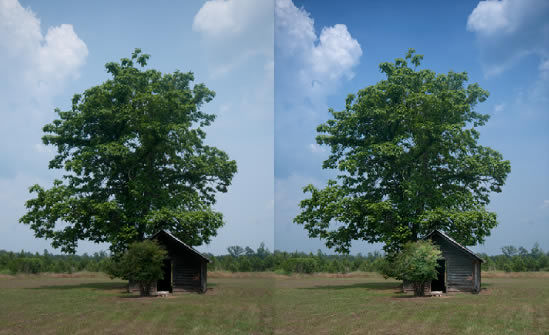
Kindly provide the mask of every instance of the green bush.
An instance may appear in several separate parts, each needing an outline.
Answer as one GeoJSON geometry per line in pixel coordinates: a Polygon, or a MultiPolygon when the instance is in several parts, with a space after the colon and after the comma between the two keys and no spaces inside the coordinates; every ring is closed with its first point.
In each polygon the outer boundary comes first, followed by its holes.
{"type": "Polygon", "coordinates": [[[122,256],[118,262],[113,262],[111,269],[111,274],[122,279],[126,279],[139,285],[141,295],[146,296],[150,295],[151,285],[158,280],[163,278],[163,270],[162,272],[163,260],[167,257],[167,252],[159,245],[155,241],[147,240],[145,241],[132,243],[127,250],[122,256]]]}
{"type": "Polygon", "coordinates": [[[437,278],[437,260],[440,259],[441,252],[438,246],[433,244],[430,240],[406,243],[401,251],[394,258],[392,264],[394,271],[390,272],[396,279],[400,279],[409,282],[413,284],[415,296],[424,296],[425,283],[437,278]]]}

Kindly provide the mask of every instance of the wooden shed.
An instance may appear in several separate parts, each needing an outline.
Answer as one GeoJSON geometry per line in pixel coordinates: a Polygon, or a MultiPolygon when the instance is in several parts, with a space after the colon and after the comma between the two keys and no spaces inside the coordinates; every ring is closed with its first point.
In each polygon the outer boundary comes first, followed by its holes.
{"type": "MultiPolygon", "coordinates": [[[[460,244],[443,232],[438,230],[435,230],[422,238],[429,239],[435,244],[439,246],[442,253],[442,258],[438,262],[438,278],[432,281],[426,285],[425,293],[429,295],[432,291],[453,292],[472,292],[476,293],[480,292],[481,286],[481,263],[484,261],[476,255],[470,250],[460,244]]],[[[404,283],[403,288],[404,291],[414,291],[410,283],[404,283]]]]}
{"type": "MultiPolygon", "coordinates": [[[[165,230],[162,230],[150,237],[151,240],[155,240],[167,250],[168,255],[164,262],[163,270],[164,274],[164,278],[158,281],[151,289],[151,295],[158,291],[167,291],[172,292],[191,291],[203,293],[207,291],[207,264],[210,260],[196,250],[165,230]]],[[[139,286],[129,283],[129,291],[139,291],[139,286]]]]}

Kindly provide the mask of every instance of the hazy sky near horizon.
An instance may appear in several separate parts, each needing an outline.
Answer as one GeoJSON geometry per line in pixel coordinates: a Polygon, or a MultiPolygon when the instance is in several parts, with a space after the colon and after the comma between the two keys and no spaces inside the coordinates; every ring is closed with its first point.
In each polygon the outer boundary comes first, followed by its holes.
{"type": "MultiPolygon", "coordinates": [[[[489,209],[497,213],[499,224],[482,245],[471,248],[477,252],[500,253],[501,246],[510,245],[530,247],[538,241],[544,250],[549,249],[549,106],[549,2],[545,0],[459,1],[346,1],[330,2],[310,0],[276,0],[275,12],[275,244],[278,249],[312,251],[325,248],[322,241],[308,238],[304,228],[291,222],[299,212],[298,201],[304,198],[301,188],[310,183],[322,188],[333,172],[320,169],[322,161],[327,158],[329,149],[315,144],[316,126],[329,118],[328,108],[343,110],[346,95],[384,79],[378,67],[380,63],[404,56],[409,47],[425,56],[421,66],[443,74],[451,70],[469,73],[469,83],[476,82],[491,93],[489,99],[477,107],[477,111],[491,116],[487,125],[479,129],[481,134],[480,143],[498,150],[511,164],[512,170],[501,193],[492,195],[489,209]]],[[[382,247],[355,241],[351,253],[366,252],[382,247]]]]}
{"type": "MultiPolygon", "coordinates": [[[[207,130],[207,142],[227,152],[231,159],[237,160],[238,169],[228,193],[219,196],[216,208],[224,214],[226,223],[209,245],[198,247],[202,251],[223,254],[230,245],[248,245],[256,249],[262,241],[273,250],[273,1],[236,0],[227,2],[205,1],[138,2],[132,1],[52,1],[0,0],[0,71],[3,79],[0,83],[0,201],[0,249],[40,251],[46,249],[55,252],[46,240],[34,238],[29,226],[17,223],[25,211],[24,204],[29,197],[28,187],[35,183],[48,187],[58,173],[48,170],[48,162],[53,156],[53,149],[41,144],[42,126],[55,118],[54,109],[69,110],[72,96],[109,79],[104,67],[105,63],[129,56],[137,46],[150,56],[148,67],[167,73],[177,70],[195,72],[195,83],[203,83],[217,94],[211,103],[204,105],[203,110],[217,115],[216,121],[207,130]]],[[[82,242],[77,253],[106,250],[108,246],[82,242]]]]}
{"type": "MultiPolygon", "coordinates": [[[[0,98],[0,250],[54,251],[47,240],[34,238],[28,226],[17,222],[25,212],[24,203],[29,198],[28,187],[36,183],[47,187],[60,173],[46,169],[54,150],[41,144],[42,126],[55,118],[54,108],[69,109],[72,95],[109,79],[103,64],[129,56],[136,46],[151,55],[148,66],[166,73],[178,70],[195,72],[195,83],[204,83],[218,94],[203,110],[218,116],[207,132],[207,142],[227,152],[238,163],[238,172],[228,193],[219,196],[216,208],[224,213],[226,223],[209,245],[197,247],[201,251],[223,255],[231,244],[257,248],[262,241],[270,249],[330,252],[319,239],[308,239],[305,229],[291,221],[299,213],[298,204],[303,197],[302,187],[310,183],[322,187],[333,172],[320,169],[328,149],[315,143],[316,127],[329,118],[328,108],[343,109],[346,96],[383,79],[377,64],[403,57],[409,47],[424,55],[422,66],[440,73],[467,71],[470,83],[477,82],[490,93],[489,99],[477,107],[477,111],[491,115],[489,122],[480,129],[481,143],[500,151],[511,163],[512,170],[502,193],[493,195],[489,209],[497,213],[499,224],[483,245],[472,247],[475,251],[497,254],[504,245],[531,247],[537,241],[544,250],[549,250],[549,65],[549,4],[548,0],[446,1],[405,1],[225,0],[163,1],[154,4],[130,1],[0,0],[0,98]]],[[[108,246],[82,242],[77,253],[106,250],[108,246]]],[[[351,253],[379,250],[381,246],[355,242],[351,253]]]]}

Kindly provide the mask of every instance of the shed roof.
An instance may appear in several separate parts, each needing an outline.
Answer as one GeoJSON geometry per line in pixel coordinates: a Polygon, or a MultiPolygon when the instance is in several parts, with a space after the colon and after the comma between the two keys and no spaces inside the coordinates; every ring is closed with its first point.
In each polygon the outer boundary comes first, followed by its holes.
{"type": "Polygon", "coordinates": [[[163,235],[174,241],[189,251],[197,255],[203,259],[207,262],[210,262],[210,260],[195,249],[185,243],[173,235],[169,232],[165,230],[160,230],[160,231],[151,236],[149,239],[153,239],[159,235],[163,235]]]}
{"type": "Polygon", "coordinates": [[[479,257],[473,252],[469,249],[463,246],[449,236],[445,233],[439,230],[433,230],[433,231],[422,238],[422,239],[426,239],[430,237],[435,234],[437,234],[465,252],[474,258],[480,261],[480,262],[484,262],[484,260],[479,257]]]}

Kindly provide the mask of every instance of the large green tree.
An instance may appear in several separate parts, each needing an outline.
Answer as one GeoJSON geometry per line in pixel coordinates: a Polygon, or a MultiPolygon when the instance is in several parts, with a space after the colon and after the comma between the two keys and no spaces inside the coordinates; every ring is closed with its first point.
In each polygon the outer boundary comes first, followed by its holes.
{"type": "Polygon", "coordinates": [[[300,203],[302,212],[293,220],[308,230],[309,236],[324,239],[328,247],[333,247],[340,252],[348,252],[352,241],[382,242],[386,252],[397,252],[407,241],[415,241],[422,235],[434,229],[441,229],[464,245],[473,245],[483,240],[497,224],[496,214],[485,209],[491,192],[500,192],[510,170],[510,162],[503,159],[501,153],[478,144],[479,134],[477,128],[485,124],[490,116],[474,111],[477,103],[485,101],[489,93],[475,84],[464,85],[468,78],[466,73],[437,74],[429,69],[418,69],[423,56],[410,49],[405,58],[380,64],[380,68],[386,79],[347,96],[344,111],[329,110],[333,118],[318,127],[317,143],[331,147],[330,155],[323,163],[323,168],[340,170],[336,180],[329,180],[325,188],[319,189],[312,185],[305,186],[304,191],[311,196],[300,203]]]}
{"type": "Polygon", "coordinates": [[[36,184],[29,189],[36,197],[26,202],[27,213],[19,220],[34,229],[36,237],[51,239],[53,246],[65,252],[74,252],[79,240],[110,243],[112,251],[119,254],[132,242],[143,240],[160,229],[167,229],[189,245],[198,245],[209,240],[223,224],[223,214],[212,210],[217,192],[226,192],[237,169],[235,161],[230,160],[226,153],[204,143],[206,135],[204,128],[210,125],[216,116],[201,111],[202,105],[212,100],[215,93],[202,84],[193,85],[194,77],[192,73],[175,72],[171,74],[164,74],[152,69],[145,69],[149,56],[137,48],[130,58],[122,58],[120,63],[112,62],[105,65],[112,78],[73,97],[71,110],[65,111],[55,110],[59,118],[44,127],[43,143],[57,148],[56,156],[49,163],[49,169],[65,169],[63,180],[55,180],[48,190],[36,184]]]}

